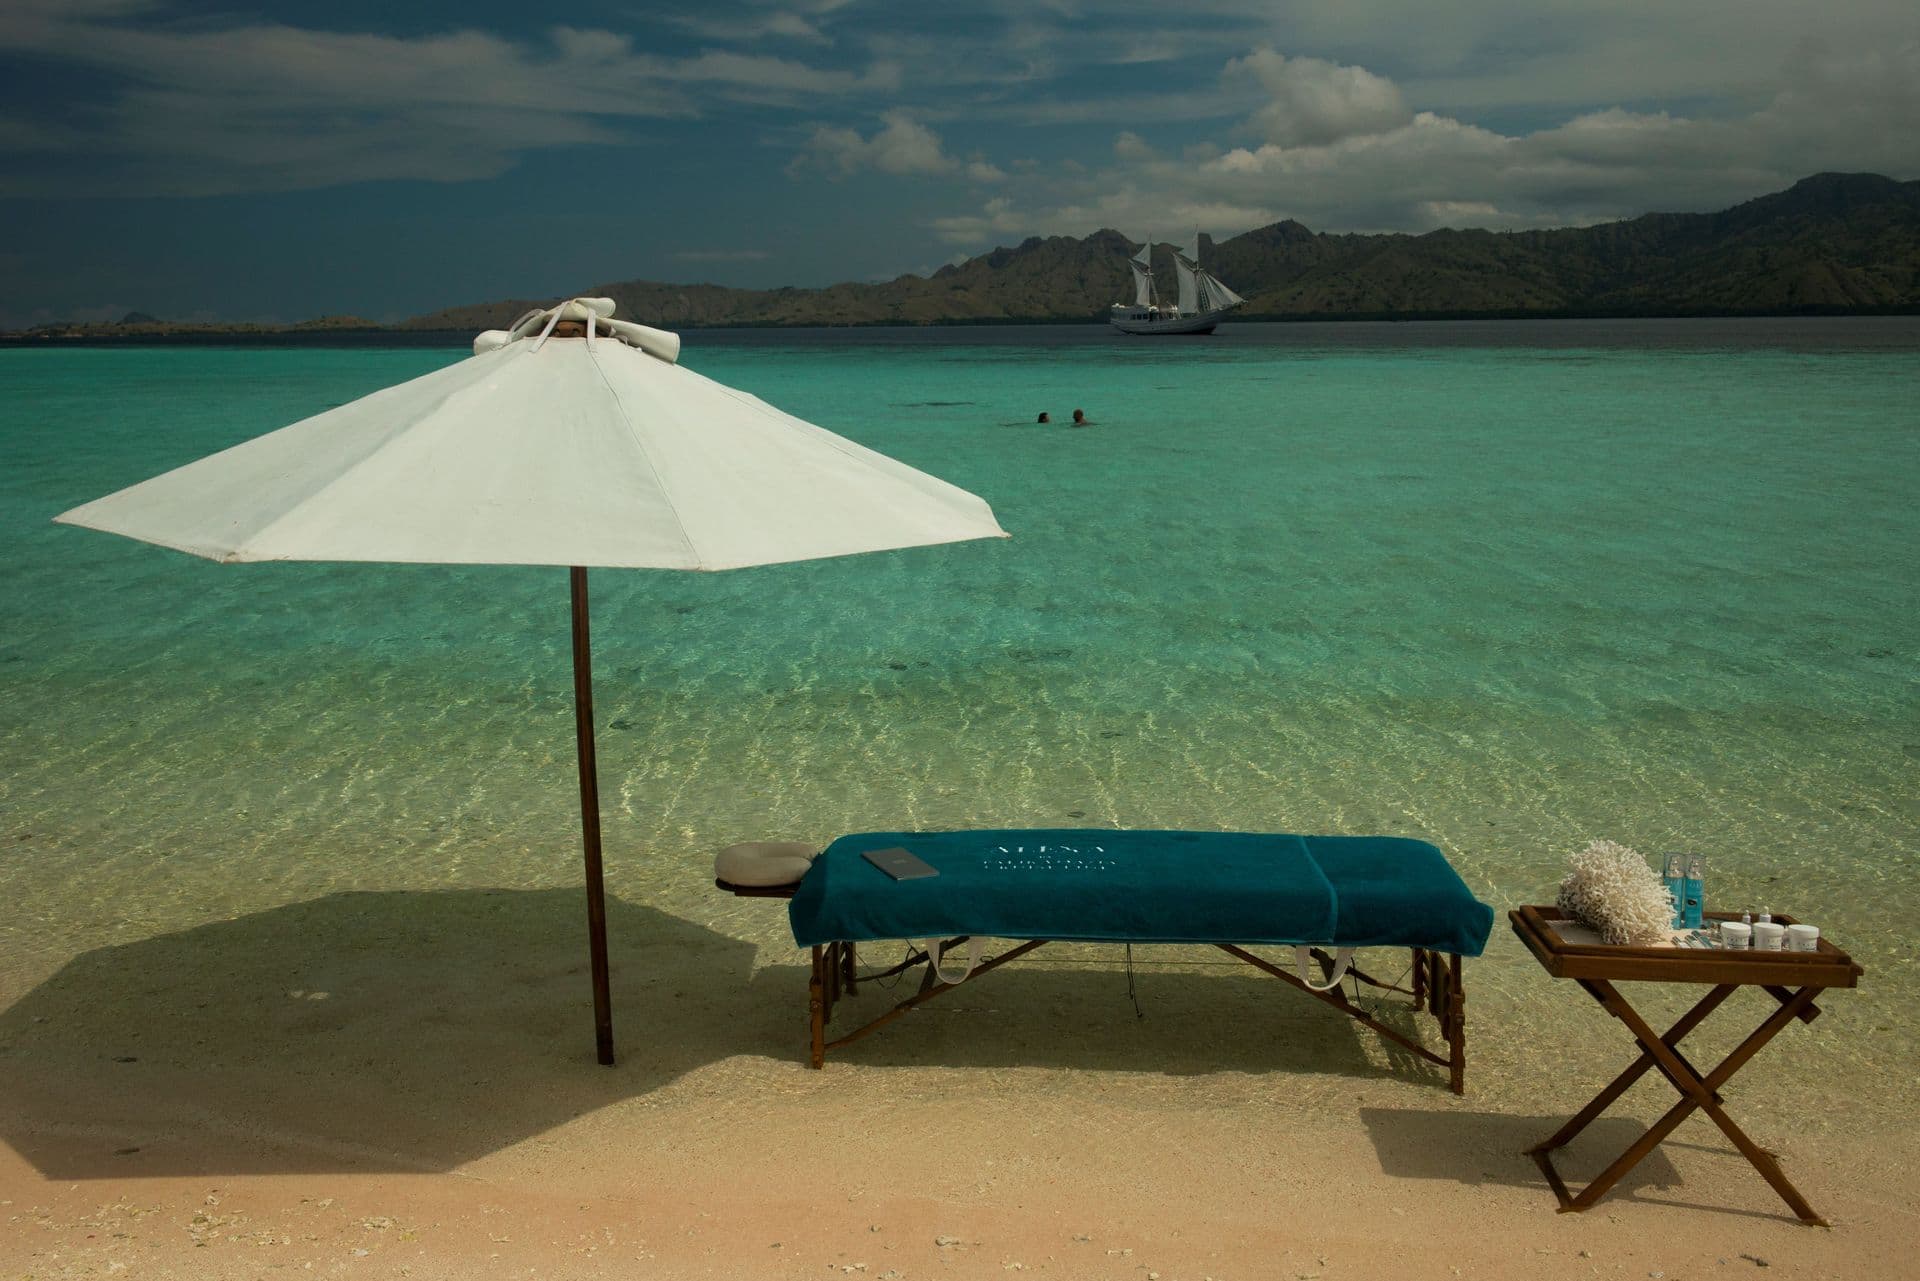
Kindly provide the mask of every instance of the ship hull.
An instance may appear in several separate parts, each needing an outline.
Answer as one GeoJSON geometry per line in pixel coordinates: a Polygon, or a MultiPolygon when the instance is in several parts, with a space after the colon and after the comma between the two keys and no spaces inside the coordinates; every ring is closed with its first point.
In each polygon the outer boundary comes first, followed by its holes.
{"type": "Polygon", "coordinates": [[[1211,334],[1226,313],[1222,311],[1211,311],[1188,316],[1171,315],[1163,313],[1155,317],[1150,313],[1130,312],[1110,314],[1109,321],[1120,332],[1141,336],[1200,335],[1211,334]]]}

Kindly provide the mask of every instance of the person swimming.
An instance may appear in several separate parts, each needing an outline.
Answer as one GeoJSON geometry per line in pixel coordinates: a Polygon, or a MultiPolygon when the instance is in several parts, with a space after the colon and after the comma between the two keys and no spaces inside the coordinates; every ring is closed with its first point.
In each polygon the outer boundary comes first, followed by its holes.
{"type": "Polygon", "coordinates": [[[1082,409],[1077,408],[1072,411],[1073,426],[1083,426],[1092,425],[1091,420],[1087,419],[1082,409]]]}
{"type": "Polygon", "coordinates": [[[1051,420],[1048,412],[1043,411],[1038,414],[1036,422],[1039,424],[1049,424],[1051,420]]]}

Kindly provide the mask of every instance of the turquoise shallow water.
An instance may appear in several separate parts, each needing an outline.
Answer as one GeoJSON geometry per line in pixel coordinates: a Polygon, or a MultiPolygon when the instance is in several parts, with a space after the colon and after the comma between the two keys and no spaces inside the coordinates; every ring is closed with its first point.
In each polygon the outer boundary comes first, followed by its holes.
{"type": "MultiPolygon", "coordinates": [[[[1111,825],[1397,833],[1433,839],[1495,908],[1548,899],[1567,853],[1595,837],[1706,854],[1714,905],[1773,905],[1822,923],[1869,966],[1868,987],[1818,1026],[1839,1060],[1909,1080],[1920,877],[1914,798],[1920,773],[1920,429],[1920,325],[1795,322],[1765,331],[1693,321],[1683,342],[1534,327],[1314,327],[1169,348],[1045,332],[688,338],[687,364],[986,496],[1014,539],[719,575],[596,572],[594,618],[610,892],[779,948],[778,914],[711,893],[711,850],[735,840],[902,827],[1111,825]],[[1096,427],[1033,426],[1080,405],[1096,427]]],[[[565,572],[555,569],[217,565],[48,521],[66,507],[448,361],[451,350],[0,350],[0,589],[8,605],[0,646],[0,1001],[19,996],[78,950],[350,888],[569,885],[578,879],[565,572]]],[[[1512,1019],[1546,1018],[1551,1008],[1500,924],[1493,959],[1512,1019]]]]}

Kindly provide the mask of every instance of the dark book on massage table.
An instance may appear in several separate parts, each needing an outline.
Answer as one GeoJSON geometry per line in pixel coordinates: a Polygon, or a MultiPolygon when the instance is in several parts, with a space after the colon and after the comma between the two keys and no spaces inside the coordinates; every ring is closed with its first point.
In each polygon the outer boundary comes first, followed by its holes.
{"type": "Polygon", "coordinates": [[[863,857],[881,871],[896,881],[937,876],[939,871],[903,847],[891,847],[883,849],[864,851],[863,857]]]}

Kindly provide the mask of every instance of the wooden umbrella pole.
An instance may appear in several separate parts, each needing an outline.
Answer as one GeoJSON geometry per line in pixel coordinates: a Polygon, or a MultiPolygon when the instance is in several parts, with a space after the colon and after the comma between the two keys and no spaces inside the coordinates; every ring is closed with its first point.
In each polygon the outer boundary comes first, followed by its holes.
{"type": "Polygon", "coordinates": [[[585,567],[570,567],[572,615],[572,636],[578,763],[580,786],[591,969],[594,994],[597,1060],[601,1065],[613,1065],[614,1060],[600,821],[592,698],[592,684],[587,573],[585,567]]]}

